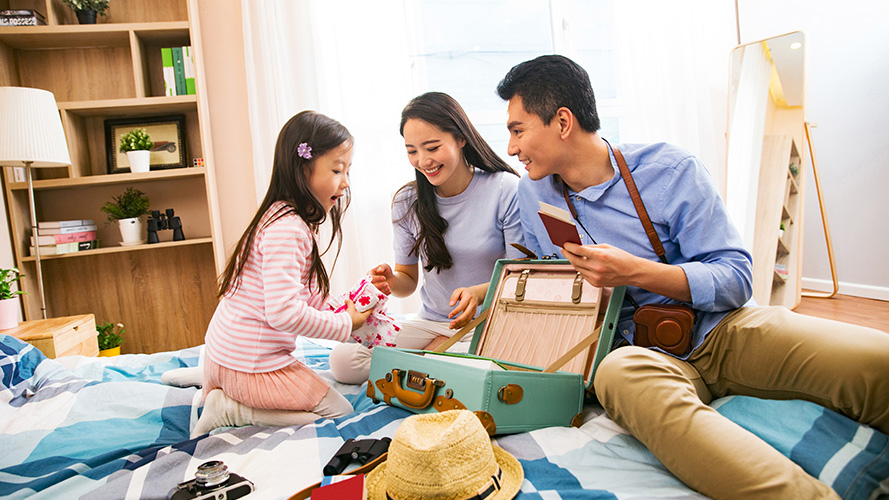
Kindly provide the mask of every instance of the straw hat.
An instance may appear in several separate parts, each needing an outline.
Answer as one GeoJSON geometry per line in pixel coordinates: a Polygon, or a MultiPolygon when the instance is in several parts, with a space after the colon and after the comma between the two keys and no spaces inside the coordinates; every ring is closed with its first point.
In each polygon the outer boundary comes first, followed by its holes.
{"type": "Polygon", "coordinates": [[[429,499],[452,500],[510,500],[518,493],[524,476],[521,465],[511,454],[493,444],[476,415],[467,410],[454,410],[439,413],[419,414],[408,417],[397,430],[390,444],[387,460],[367,475],[368,500],[425,500],[429,499]]]}

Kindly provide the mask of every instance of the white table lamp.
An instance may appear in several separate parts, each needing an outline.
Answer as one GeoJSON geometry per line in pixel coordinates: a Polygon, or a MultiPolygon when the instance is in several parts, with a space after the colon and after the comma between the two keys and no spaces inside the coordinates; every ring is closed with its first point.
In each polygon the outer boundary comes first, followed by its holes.
{"type": "Polygon", "coordinates": [[[46,320],[46,308],[43,284],[38,228],[35,205],[31,169],[42,167],[60,167],[70,165],[70,158],[59,112],[54,96],[51,92],[39,89],[19,87],[0,87],[0,166],[25,167],[28,191],[32,233],[35,240],[37,278],[42,316],[46,320]]]}

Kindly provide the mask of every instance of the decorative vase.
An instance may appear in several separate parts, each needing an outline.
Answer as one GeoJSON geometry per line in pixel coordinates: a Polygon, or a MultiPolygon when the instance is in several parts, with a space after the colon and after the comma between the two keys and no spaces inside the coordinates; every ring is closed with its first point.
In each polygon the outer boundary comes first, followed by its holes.
{"type": "Polygon", "coordinates": [[[107,357],[116,356],[120,355],[121,346],[117,346],[115,347],[99,351],[98,356],[103,357],[107,357]]]}
{"type": "Polygon", "coordinates": [[[136,151],[127,151],[127,157],[130,167],[130,171],[133,173],[141,173],[150,171],[150,150],[138,150],[136,151]]]}
{"type": "Polygon", "coordinates": [[[79,24],[96,24],[97,18],[97,12],[89,10],[77,10],[75,11],[79,24]]]}
{"type": "Polygon", "coordinates": [[[142,237],[142,230],[143,224],[140,218],[136,217],[137,218],[118,219],[123,246],[136,245],[144,243],[146,241],[142,237]]]}
{"type": "Polygon", "coordinates": [[[0,330],[6,330],[17,327],[19,323],[19,301],[17,297],[12,297],[14,298],[0,300],[0,330]]]}

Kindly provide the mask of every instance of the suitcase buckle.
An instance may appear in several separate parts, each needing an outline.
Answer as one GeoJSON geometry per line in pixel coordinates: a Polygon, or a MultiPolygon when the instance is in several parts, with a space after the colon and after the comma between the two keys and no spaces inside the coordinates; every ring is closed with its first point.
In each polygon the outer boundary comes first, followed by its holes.
{"type": "Polygon", "coordinates": [[[579,304],[581,300],[582,296],[582,291],[583,279],[580,273],[578,272],[574,280],[572,288],[572,303],[579,304]]]}
{"type": "Polygon", "coordinates": [[[521,401],[523,397],[523,390],[521,386],[516,384],[508,384],[499,388],[498,393],[498,399],[506,404],[515,404],[521,401]]]}
{"type": "Polygon", "coordinates": [[[518,301],[522,301],[524,297],[526,285],[527,280],[530,274],[530,270],[527,269],[522,271],[516,283],[515,298],[518,301]]]}
{"type": "Polygon", "coordinates": [[[425,391],[428,382],[437,387],[441,387],[445,385],[444,381],[439,380],[428,377],[428,374],[410,370],[407,373],[407,377],[405,380],[405,385],[410,388],[420,391],[425,391]]]}

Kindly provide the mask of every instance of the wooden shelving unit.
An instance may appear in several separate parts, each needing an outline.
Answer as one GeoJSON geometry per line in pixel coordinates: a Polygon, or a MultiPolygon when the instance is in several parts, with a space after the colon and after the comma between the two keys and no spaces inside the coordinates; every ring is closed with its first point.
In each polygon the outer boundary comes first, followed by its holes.
{"type": "MultiPolygon", "coordinates": [[[[41,256],[48,317],[94,314],[97,322],[112,321],[127,325],[123,353],[149,353],[200,345],[216,304],[218,230],[213,212],[212,166],[153,171],[139,174],[127,173],[108,174],[106,154],[105,121],[126,118],[145,118],[172,115],[185,115],[186,166],[210,149],[210,134],[199,110],[207,106],[198,86],[198,95],[167,97],[164,93],[160,48],[190,45],[198,52],[200,45],[192,41],[195,23],[188,0],[131,0],[113,3],[96,25],[78,25],[73,12],[59,0],[0,0],[0,9],[35,9],[46,16],[47,26],[23,27],[0,27],[0,85],[33,87],[52,91],[58,103],[72,161],[69,167],[33,170],[37,220],[94,219],[98,225],[99,249],[58,256],[41,256]],[[160,244],[121,247],[117,225],[103,225],[105,218],[99,207],[131,186],[146,192],[155,211],[173,208],[181,220],[186,240],[173,242],[171,231],[159,231],[160,244]]],[[[29,255],[30,221],[26,183],[16,181],[13,168],[5,166],[3,174],[9,222],[17,264],[27,276],[23,279],[25,320],[40,319],[35,258],[29,255]]]]}
{"type": "Polygon", "coordinates": [[[756,223],[757,229],[754,242],[754,299],[761,305],[783,305],[792,309],[799,303],[801,290],[800,283],[801,262],[802,192],[801,159],[796,143],[790,135],[767,135],[764,140],[757,198],[756,223]]]}

